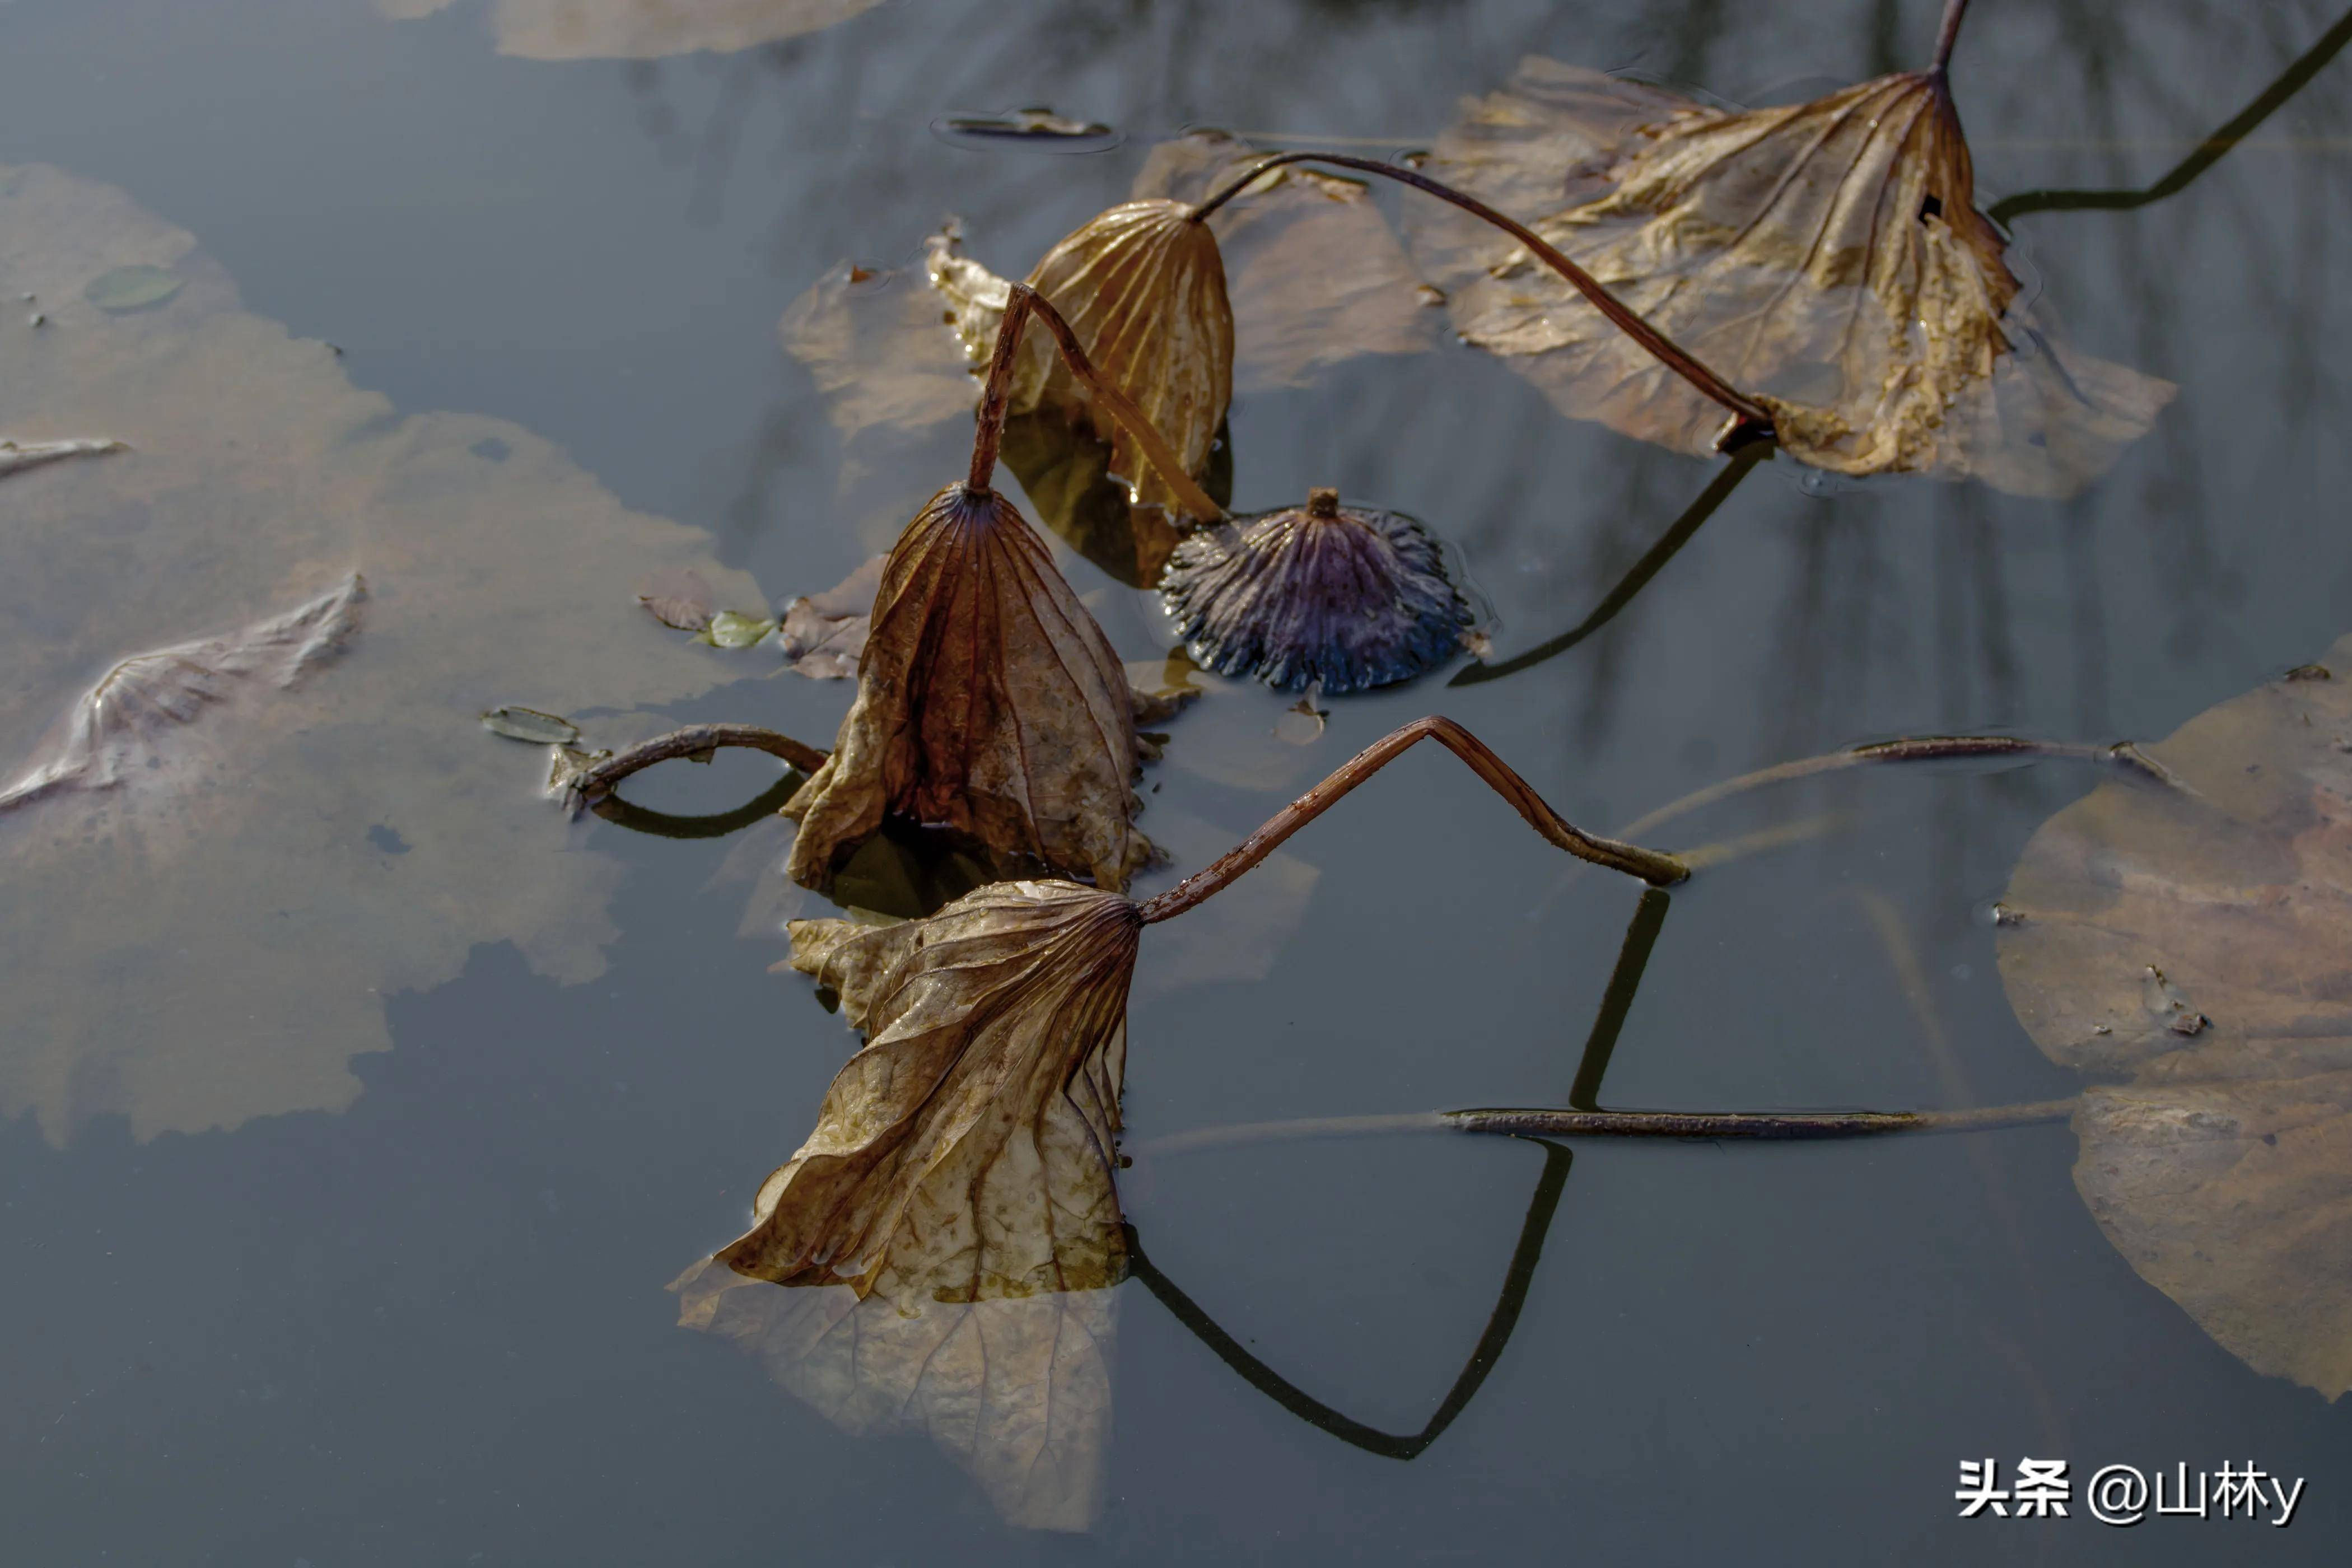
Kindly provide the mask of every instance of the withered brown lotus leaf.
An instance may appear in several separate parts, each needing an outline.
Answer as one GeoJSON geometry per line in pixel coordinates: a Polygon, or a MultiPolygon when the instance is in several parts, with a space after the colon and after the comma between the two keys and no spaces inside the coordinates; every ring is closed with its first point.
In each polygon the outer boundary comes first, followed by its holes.
{"type": "MultiPolygon", "coordinates": [[[[1781,446],[1807,463],[1847,473],[1922,472],[1978,479],[2021,494],[2068,495],[2105,469],[2173,395],[2171,384],[2063,350],[2043,312],[2021,304],[2002,235],[1976,209],[1969,152],[1943,77],[1932,72],[1885,76],[1801,104],[1734,113],[1550,61],[1529,58],[1507,89],[1474,101],[1435,148],[1427,171],[1521,216],[1646,320],[1770,411],[1781,446]]],[[[1466,340],[1510,358],[1563,412],[1688,451],[1708,451],[1723,416],[1523,251],[1454,213],[1414,211],[1417,253],[1449,292],[1454,325],[1466,340]]]]}
{"type": "Polygon", "coordinates": [[[899,1302],[968,1302],[1107,1288],[1121,1278],[1125,1254],[1112,1168],[1125,1054],[1127,1000],[1142,921],[1126,897],[1055,880],[987,885],[926,918],[877,928],[837,921],[793,921],[793,963],[840,994],[844,1015],[868,1040],[835,1078],[810,1139],[760,1190],[752,1229],[718,1256],[740,1273],[785,1285],[844,1285],[899,1302]]]}
{"type": "Polygon", "coordinates": [[[2074,1181],[2100,1226],[2142,1277],[2181,1305],[2210,1335],[2259,1372],[2290,1378],[2334,1398],[2352,1389],[2352,637],[2311,668],[2206,710],[2146,752],[2184,782],[2178,791],[2113,779],[2045,823],[2024,849],[1999,910],[1999,967],[2012,1008],[2045,1054],[2097,1079],[2074,1120],[2082,1144],[2074,1181]]]}
{"type": "Polygon", "coordinates": [[[854,700],[831,758],[785,808],[801,825],[789,868],[794,879],[822,891],[847,855],[892,816],[950,829],[982,845],[1009,875],[1037,865],[1118,889],[1153,855],[1150,844],[1132,826],[1138,760],[1129,686],[1108,641],[1054,565],[1045,543],[1003,497],[953,485],[940,492],[909,525],[885,563],[854,700]]]}
{"type": "MultiPolygon", "coordinates": [[[[698,51],[736,51],[820,31],[867,11],[882,0],[496,0],[492,15],[499,53],[533,59],[647,58],[698,51]]],[[[374,0],[379,12],[394,19],[416,19],[444,10],[453,0],[374,0]]]]}
{"type": "Polygon", "coordinates": [[[1318,685],[1328,693],[1349,692],[1407,679],[1454,656],[1472,616],[1449,578],[1438,545],[1415,521],[1400,513],[1341,506],[1336,490],[1318,489],[1304,507],[1292,507],[1198,531],[1177,544],[1162,579],[1163,597],[1191,655],[1202,668],[1222,674],[1255,674],[1278,690],[1318,685]]]}
{"type": "Polygon", "coordinates": [[[870,557],[835,588],[793,599],[785,607],[778,632],[782,652],[794,672],[814,679],[845,679],[856,675],[869,632],[871,610],[887,555],[870,557]]]}
{"type": "Polygon", "coordinates": [[[838,1286],[819,1289],[782,1289],[739,1275],[708,1259],[677,1281],[681,1325],[720,1335],[756,1357],[775,1382],[852,1436],[876,1436],[908,1429],[924,1432],[981,1484],[1005,1521],[1019,1528],[1069,1531],[1090,1529],[1100,1514],[1112,1412],[1110,1366],[1120,1297],[1112,1289],[1075,1290],[971,1302],[902,1304],[838,1286]]]}

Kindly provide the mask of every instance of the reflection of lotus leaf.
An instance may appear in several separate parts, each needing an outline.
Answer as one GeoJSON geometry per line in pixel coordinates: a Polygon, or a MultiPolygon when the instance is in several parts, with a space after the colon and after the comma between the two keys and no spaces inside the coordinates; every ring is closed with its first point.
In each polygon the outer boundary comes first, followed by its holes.
{"type": "MultiPolygon", "coordinates": [[[[2062,350],[2049,323],[2021,303],[2000,233],[1976,210],[1969,155],[1942,78],[1923,73],[1882,77],[1806,104],[1733,113],[1549,60],[1529,58],[1507,88],[1472,103],[1427,163],[1428,172],[1520,216],[1678,344],[1770,408],[1781,445],[1807,463],[1848,473],[1919,472],[1973,477],[2021,494],[2068,495],[2105,470],[2172,395],[2171,384],[2062,350]]],[[[1506,356],[1566,413],[1685,450],[1708,451],[1723,412],[1643,353],[1523,250],[1450,209],[1414,207],[1418,252],[1450,292],[1455,326],[1467,340],[1506,356]]]]}
{"type": "Polygon", "coordinates": [[[2045,823],[2023,852],[2004,900],[1999,961],[2011,1005],[2036,1042],[2053,1059],[2114,1083],[2089,1090],[2074,1121],[2083,1146],[2075,1180],[2098,1223],[2135,1268],[2248,1364],[2336,1396],[2352,1389],[2352,638],[2345,638],[2316,666],[2210,710],[2148,751],[2188,786],[2179,792],[2113,780],[2045,823]]]}
{"type": "Polygon", "coordinates": [[[43,732],[126,657],[263,624],[363,574],[367,598],[341,650],[283,688],[269,670],[234,679],[173,724],[126,733],[173,780],[170,788],[58,789],[0,820],[1,935],[16,978],[0,1035],[0,1115],[33,1110],[54,1138],[94,1112],[127,1114],[135,1135],[234,1125],[255,1114],[347,1105],[359,1089],[349,1058],[388,1047],[383,997],[454,978],[475,943],[511,940],[541,973],[575,981],[598,973],[618,867],[598,854],[563,851],[535,794],[544,766],[483,731],[478,715],[510,699],[564,712],[659,703],[700,692],[741,668],[666,632],[629,601],[647,573],[691,567],[748,600],[756,589],[710,559],[701,532],[628,511],[553,447],[500,420],[447,415],[398,417],[382,396],[352,387],[328,348],[241,310],[231,283],[184,233],[141,212],[116,192],[35,166],[0,170],[0,287],[54,301],[51,323],[0,377],[0,429],[105,430],[132,448],[98,462],[53,464],[6,481],[11,570],[0,583],[0,760],[11,783],[61,754],[38,751],[43,732]],[[155,309],[110,316],[82,298],[91,279],[132,264],[172,268],[185,287],[155,309]]]}
{"type": "MultiPolygon", "coordinates": [[[[881,0],[497,0],[492,13],[499,53],[537,59],[646,58],[698,51],[732,52],[819,31],[872,9],[881,0]]],[[[453,0],[375,0],[378,11],[394,19],[421,18],[446,8],[453,0]]]]}

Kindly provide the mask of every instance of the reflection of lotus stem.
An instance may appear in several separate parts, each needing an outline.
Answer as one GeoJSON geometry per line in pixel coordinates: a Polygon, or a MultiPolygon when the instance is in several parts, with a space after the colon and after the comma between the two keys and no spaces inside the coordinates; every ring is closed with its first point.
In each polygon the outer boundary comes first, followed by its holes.
{"type": "Polygon", "coordinates": [[[1024,326],[1033,316],[1047,326],[1067,367],[1106,413],[1130,434],[1184,508],[1203,522],[1215,521],[1225,512],[1201,489],[1157,427],[1129,396],[1110,383],[1090,363],[1069,324],[1048,301],[1025,284],[1010,283],[1008,301],[1000,327],[981,402],[968,486],[975,494],[990,493],[1010,398],[1014,367],[1024,326]]]}
{"type": "Polygon", "coordinates": [[[730,747],[754,749],[779,757],[803,773],[813,773],[825,763],[828,753],[773,731],[748,724],[713,723],[688,726],[639,743],[582,771],[568,785],[568,793],[589,805],[610,795],[618,783],[635,773],[661,762],[681,758],[706,758],[715,750],[730,747]]]}
{"type": "Polygon", "coordinates": [[[2105,745],[2042,741],[2011,736],[1927,736],[1886,741],[1777,764],[1709,785],[1646,814],[1621,830],[1628,835],[1646,833],[1670,819],[1749,790],[1866,764],[2008,756],[2118,765],[2168,787],[2183,787],[2169,772],[2129,742],[2105,745]]]}
{"type": "Polygon", "coordinates": [[[1677,858],[1630,844],[1588,836],[1556,813],[1526,781],[1466,729],[1448,718],[1431,716],[1409,722],[1371,744],[1272,817],[1241,844],[1208,867],[1139,906],[1146,924],[1165,920],[1200,904],[1266,858],[1280,844],[1423,738],[1435,738],[1507,800],[1545,839],[1583,860],[1628,874],[1654,885],[1670,885],[1685,879],[1689,869],[1677,858]]]}
{"type": "Polygon", "coordinates": [[[1486,1108],[1448,1111],[1292,1120],[1204,1128],[1149,1141],[1129,1150],[1134,1157],[1148,1158],[1257,1142],[1403,1132],[1439,1131],[1560,1137],[1814,1141],[1901,1133],[1985,1131],[2058,1121],[2071,1117],[2079,1102],[2069,1099],[1957,1110],[1905,1112],[1870,1111],[1683,1112],[1530,1108],[1486,1108]]]}
{"type": "Polygon", "coordinates": [[[1200,222],[1271,169],[1291,163],[1314,162],[1352,169],[1401,182],[1456,205],[1508,234],[1578,290],[1611,321],[1705,395],[1737,416],[1737,423],[1718,439],[1717,447],[1727,451],[1771,436],[1771,417],[1761,406],[1729,385],[1697,359],[1671,342],[1609,292],[1604,286],[1531,229],[1465,193],[1418,173],[1375,161],[1333,153],[1292,151],[1265,158],[1192,209],[1191,218],[1200,222]]]}
{"type": "Polygon", "coordinates": [[[1940,78],[1947,74],[1949,60],[1970,0],[1948,0],[1943,12],[1934,55],[1929,68],[1929,74],[1940,78]]]}

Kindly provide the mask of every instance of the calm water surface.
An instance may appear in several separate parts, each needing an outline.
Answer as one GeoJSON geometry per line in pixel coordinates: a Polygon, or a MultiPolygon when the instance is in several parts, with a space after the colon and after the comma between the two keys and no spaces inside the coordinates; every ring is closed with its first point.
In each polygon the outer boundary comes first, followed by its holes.
{"type": "MultiPolygon", "coordinates": [[[[740,1229],[759,1180],[799,1143],[848,1037],[747,911],[775,847],[564,827],[532,801],[520,748],[513,811],[548,857],[596,853],[622,866],[603,973],[566,986],[483,944],[454,981],[386,996],[391,1050],[357,1057],[352,1103],[139,1139],[121,1114],[0,1121],[0,1505],[10,1563],[242,1565],[1171,1562],[2338,1562],[2352,1518],[2352,1411],[2238,1363],[2116,1254],[2075,1195],[2066,1126],[1862,1146],[1578,1145],[1514,1332],[1467,1411],[1410,1463],[1349,1447],[1239,1378],[1139,1284],[1124,1286],[1107,1511],[1090,1538],[1015,1531],[924,1437],[846,1437],[724,1342],[678,1329],[667,1280],[740,1229]],[[2192,1468],[2246,1459],[2310,1482],[2294,1526],[1955,1520],[1957,1461],[2027,1454],[2192,1468]]],[[[402,21],[352,0],[12,0],[0,5],[0,156],[105,183],[198,238],[257,314],[341,347],[343,373],[401,410],[492,414],[550,438],[629,506],[701,528],[772,597],[830,585],[871,548],[836,505],[841,454],[813,382],[777,345],[779,314],[840,259],[903,265],[947,212],[1004,273],[1124,192],[1152,140],[1198,123],[1386,152],[1421,144],[1531,52],[1763,103],[1918,62],[1935,24],[1929,0],[1439,5],[893,0],[825,32],[733,54],[552,63],[498,54],[483,0],[402,21]],[[1123,147],[1079,158],[969,151],[930,134],[935,116],[1038,103],[1123,130],[1123,147]]],[[[2155,433],[2073,502],[1922,481],[1802,487],[1786,460],[1753,476],[1605,631],[1505,681],[1338,700],[1320,741],[1222,761],[1217,736],[1264,737],[1289,700],[1234,686],[1188,761],[1182,721],[1146,820],[1196,864],[1369,739],[1424,710],[1465,721],[1576,819],[1605,826],[1730,773],[1860,739],[1933,730],[2149,740],[2352,631],[2343,269],[2352,258],[2352,60],[2336,60],[2241,147],[2169,198],[2127,212],[2042,212],[2017,221],[2027,268],[2085,349],[2181,384],[2155,433]]],[[[1567,885],[1507,811],[1434,751],[1401,763],[1290,847],[1312,876],[1294,930],[1273,887],[1234,889],[1223,959],[1145,942],[1126,1100],[1131,1142],[1217,1123],[1561,1099],[1636,899],[1597,875],[1567,885]]],[[[1835,809],[1840,827],[1676,891],[1609,1072],[1608,1103],[1696,1109],[2004,1103],[2073,1092],[2013,1021],[1980,915],[2035,826],[2094,781],[2052,766],[1855,776],[1725,806],[1688,833],[1716,838],[1835,809]]],[[[1422,1426],[1485,1331],[1546,1159],[1538,1145],[1392,1136],[1145,1156],[1121,1188],[1149,1257],[1231,1335],[1310,1396],[1392,1433],[1422,1426]]],[[[1365,360],[1234,406],[1238,506],[1282,505],[1320,482],[1428,519],[1463,549],[1513,651],[1574,625],[1706,484],[1711,468],[1563,420],[1494,361],[1457,351],[1365,360]]],[[[2146,185],[2267,86],[2339,16],[2336,5],[1980,1],[1955,76],[1983,192],[2146,185]]],[[[777,677],[740,679],[668,711],[830,735],[848,689],[777,677]]],[[[1072,554],[1063,565],[1129,659],[1170,646],[1151,603],[1072,554]]],[[[721,812],[774,777],[736,759],[635,789],[666,811],[721,812]]],[[[0,951],[12,998],[68,983],[0,951]]],[[[907,510],[954,468],[904,476],[907,510]]],[[[162,1007],[152,1028],[219,1031],[162,1007]]]]}

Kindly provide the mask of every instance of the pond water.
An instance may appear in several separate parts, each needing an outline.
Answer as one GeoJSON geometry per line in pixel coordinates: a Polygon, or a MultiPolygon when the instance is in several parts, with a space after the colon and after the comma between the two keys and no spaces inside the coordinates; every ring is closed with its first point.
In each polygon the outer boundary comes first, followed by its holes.
{"type": "MultiPolygon", "coordinates": [[[[145,312],[140,378],[190,442],[287,439],[282,467],[156,536],[35,534],[110,458],[17,477],[0,488],[15,758],[110,659],[287,607],[286,584],[355,567],[396,607],[401,568],[257,518],[367,505],[352,442],[454,443],[508,478],[401,481],[449,590],[415,664],[356,648],[372,710],[282,764],[267,816],[180,864],[121,834],[12,879],[0,1070],[0,1503],[14,1562],[164,1564],[1566,1561],[2338,1561],[2352,1518],[2352,1410],[2236,1359],[2111,1246],[2074,1188],[2066,1124],[1863,1143],[1536,1142],[1401,1134],[1155,1151],[1153,1141],[1225,1123],[1562,1101],[1601,1007],[1639,889],[1563,864],[1433,748],[1396,763],[1202,913],[1198,937],[1147,933],[1134,994],[1121,1198],[1152,1269],[1198,1309],[1121,1287],[1102,1517],[1081,1537],[1019,1530],[923,1435],[848,1436],[718,1337],[680,1329],[670,1280],[740,1230],[761,1178],[798,1145],[852,1037],[782,959],[779,827],[685,839],[562,816],[536,797],[539,754],[471,729],[492,702],[562,703],[590,728],[737,718],[827,741],[850,688],[654,638],[628,596],[674,560],[712,557],[772,602],[839,582],[956,466],[857,479],[811,374],[779,347],[778,318],[837,262],[907,267],[945,214],[1007,275],[1125,192],[1151,143],[1193,125],[1381,156],[1424,144],[1529,54],[1644,77],[1740,104],[1792,101],[1923,59],[1936,25],[1928,0],[1611,4],[889,0],[796,37],[652,58],[531,58],[532,0],[12,0],[0,6],[0,148],[62,173],[114,232],[194,235],[206,309],[335,345],[180,346],[145,312]],[[2309,1481],[2292,1524],[2086,1518],[2079,1483],[2105,1464],[2210,1471],[2226,1460],[2309,1481]],[[1955,1517],[1959,1460],[2068,1459],[2078,1501],[2067,1521],[1955,1517]],[[1039,105],[1123,133],[1118,146],[1063,157],[932,132],[935,120],[1039,105]],[[1435,1440],[1401,1461],[1301,1417],[1303,1397],[1391,1435],[1418,1432],[1514,1303],[1485,1381],[1435,1440]],[[1195,1332],[1203,1315],[1301,1396],[1273,1399],[1195,1332]]],[[[2179,384],[2154,431],[2071,500],[1919,479],[1822,483],[1783,458],[1750,475],[1601,630],[1504,679],[1338,698],[1309,743],[1275,736],[1292,698],[1228,681],[1173,723],[1142,824],[1195,868],[1366,742],[1424,711],[1460,719],[1579,823],[1604,828],[1730,773],[1867,739],[1937,731],[2150,742],[2352,632],[2342,273],[2352,254],[2352,59],[2332,59],[2239,145],[2158,201],[2018,216],[2022,268],[2083,349],[2179,384]]],[[[1683,843],[1811,824],[1674,892],[1600,1091],[1605,1105],[1704,1110],[1997,1105],[2073,1094],[2010,1010],[1986,913],[2034,828],[2099,775],[2047,763],[1853,773],[1747,797],[1676,826],[1683,843]]],[[[1240,394],[1231,414],[1237,507],[1289,505],[1319,483],[1427,520],[1466,560],[1507,656],[1576,626],[1722,468],[1559,416],[1496,360],[1451,343],[1240,394]]],[[[2263,91],[2340,19],[2336,4],[1982,0],[1954,68],[1981,193],[2146,188],[2263,91]]],[[[1155,602],[1066,550],[1060,563],[1126,659],[1158,660],[1173,642],[1155,602]]],[[[635,803],[683,816],[725,813],[777,782],[764,757],[639,778],[635,803]]],[[[80,319],[32,329],[13,293],[0,328],[0,384],[80,319]]],[[[0,436],[69,432],[0,384],[0,436]]],[[[86,244],[19,227],[0,258],[86,244]]]]}

